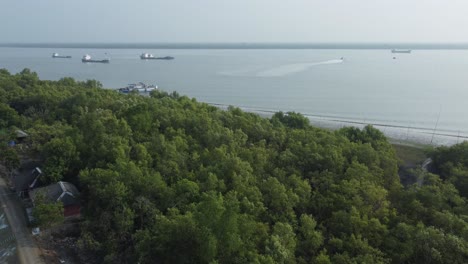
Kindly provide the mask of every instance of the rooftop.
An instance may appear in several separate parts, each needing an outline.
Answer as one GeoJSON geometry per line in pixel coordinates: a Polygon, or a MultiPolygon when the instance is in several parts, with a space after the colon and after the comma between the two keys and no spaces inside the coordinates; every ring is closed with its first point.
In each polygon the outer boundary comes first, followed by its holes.
{"type": "Polygon", "coordinates": [[[60,201],[66,206],[74,205],[79,204],[79,196],[80,194],[76,187],[72,184],[67,182],[60,181],[60,182],[54,184],[39,188],[30,191],[30,196],[33,201],[34,202],[41,193],[43,193],[47,202],[55,202],[60,201]]]}

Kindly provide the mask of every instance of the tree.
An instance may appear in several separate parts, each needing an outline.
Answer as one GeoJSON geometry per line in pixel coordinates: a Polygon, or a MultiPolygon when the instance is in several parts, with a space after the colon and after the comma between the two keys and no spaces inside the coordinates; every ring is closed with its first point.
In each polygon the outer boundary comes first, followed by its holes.
{"type": "MultiPolygon", "coordinates": [[[[431,154],[437,175],[421,171],[414,172],[422,177],[416,184],[402,188],[398,176],[398,161],[393,147],[380,131],[370,126],[363,128],[345,128],[332,132],[312,126],[307,118],[298,113],[277,113],[269,120],[232,106],[226,111],[178,94],[155,91],[147,98],[136,94],[123,95],[108,89],[98,89],[102,85],[96,81],[79,81],[69,78],[53,81],[39,80],[36,74],[28,70],[12,75],[0,69],[0,127],[20,126],[29,133],[27,148],[44,159],[43,180],[51,182],[63,179],[75,183],[80,190],[83,205],[80,241],[80,246],[91,250],[99,263],[318,263],[466,263],[468,243],[468,143],[435,149],[431,154]]],[[[35,213],[43,226],[51,226],[59,222],[63,211],[59,204],[37,202],[35,213]]],[[[18,165],[15,149],[7,147],[10,137],[0,140],[0,160],[11,169],[18,165]]]]}
{"type": "Polygon", "coordinates": [[[42,150],[42,154],[45,160],[44,175],[41,179],[44,183],[49,184],[54,183],[63,179],[65,175],[70,169],[70,167],[75,165],[72,163],[78,162],[78,153],[75,145],[70,137],[66,137],[64,138],[54,138],[43,146],[42,150]]]}
{"type": "Polygon", "coordinates": [[[295,234],[292,228],[289,224],[285,223],[277,222],[273,228],[273,232],[267,245],[266,250],[267,254],[271,255],[274,260],[278,263],[295,263],[295,251],[297,242],[295,234]]]}
{"type": "Polygon", "coordinates": [[[64,219],[64,208],[62,202],[47,202],[46,199],[45,194],[39,192],[35,200],[35,206],[33,210],[33,215],[37,222],[38,226],[45,228],[49,228],[55,225],[62,223],[64,219]]]}
{"type": "Polygon", "coordinates": [[[309,126],[310,121],[307,118],[300,114],[295,112],[289,112],[285,113],[281,112],[278,112],[273,115],[272,119],[271,119],[273,123],[277,122],[281,123],[287,127],[292,128],[299,129],[303,129],[309,126]]]}
{"type": "Polygon", "coordinates": [[[9,172],[19,167],[20,163],[20,162],[19,158],[15,149],[8,147],[1,147],[0,150],[1,154],[0,155],[0,159],[2,163],[9,172]]]}
{"type": "Polygon", "coordinates": [[[461,195],[468,198],[468,143],[466,140],[465,142],[448,147],[443,146],[432,150],[429,154],[433,160],[433,168],[436,173],[439,173],[442,179],[455,185],[455,187],[459,190],[461,195]]]}
{"type": "Polygon", "coordinates": [[[312,216],[303,214],[300,218],[300,225],[298,235],[298,251],[299,255],[305,257],[309,261],[315,256],[318,251],[323,244],[324,240],[322,233],[318,230],[316,230],[317,224],[315,220],[312,216]]]}
{"type": "Polygon", "coordinates": [[[6,132],[0,130],[0,161],[2,165],[6,168],[8,172],[10,172],[15,169],[19,167],[20,163],[20,161],[19,157],[15,148],[8,146],[8,142],[9,142],[14,139],[14,137],[13,133],[4,133],[6,132]]]}
{"type": "Polygon", "coordinates": [[[12,126],[19,126],[21,118],[15,110],[9,106],[5,104],[0,102],[0,117],[1,115],[0,122],[0,129],[4,128],[8,128],[12,126]]]}

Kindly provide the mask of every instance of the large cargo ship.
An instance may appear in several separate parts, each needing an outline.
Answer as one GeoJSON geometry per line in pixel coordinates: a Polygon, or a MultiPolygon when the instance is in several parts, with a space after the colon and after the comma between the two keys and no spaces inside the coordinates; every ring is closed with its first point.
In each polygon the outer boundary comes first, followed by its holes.
{"type": "Polygon", "coordinates": [[[87,54],[83,56],[82,61],[84,63],[108,63],[111,61],[108,59],[104,59],[100,60],[92,59],[93,58],[89,55],[87,54]]]}
{"type": "Polygon", "coordinates": [[[391,52],[394,53],[411,53],[411,50],[407,49],[392,49],[391,52]]]}
{"type": "Polygon", "coordinates": [[[175,58],[170,56],[160,57],[154,57],[154,55],[149,53],[142,53],[140,56],[141,59],[144,60],[171,60],[175,58]]]}
{"type": "Polygon", "coordinates": [[[72,56],[68,56],[60,55],[57,53],[53,53],[52,56],[52,58],[72,58],[72,56]]]}

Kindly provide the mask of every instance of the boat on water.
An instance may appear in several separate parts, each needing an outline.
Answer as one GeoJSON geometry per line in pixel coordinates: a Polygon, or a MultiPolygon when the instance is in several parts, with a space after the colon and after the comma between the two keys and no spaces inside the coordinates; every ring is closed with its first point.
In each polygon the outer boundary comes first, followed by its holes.
{"type": "Polygon", "coordinates": [[[154,55],[149,53],[142,53],[140,56],[141,59],[144,60],[171,60],[175,58],[171,56],[159,57],[154,57],[154,55]]]}
{"type": "Polygon", "coordinates": [[[142,82],[139,82],[135,84],[130,84],[126,87],[124,88],[120,88],[117,90],[121,93],[127,94],[134,91],[140,93],[148,93],[157,89],[158,89],[158,86],[156,85],[148,85],[142,82]]]}
{"type": "Polygon", "coordinates": [[[92,59],[93,58],[89,55],[87,54],[82,57],[82,62],[85,63],[108,63],[111,61],[108,59],[104,59],[100,60],[92,59]]]}
{"type": "Polygon", "coordinates": [[[143,60],[156,59],[153,54],[147,53],[142,53],[140,56],[141,59],[143,60]]]}
{"type": "Polygon", "coordinates": [[[53,53],[52,56],[52,58],[72,58],[72,56],[68,56],[60,55],[57,53],[53,53]]]}
{"type": "Polygon", "coordinates": [[[411,53],[411,50],[409,49],[392,49],[391,52],[394,53],[409,53],[407,54],[411,53]]]}

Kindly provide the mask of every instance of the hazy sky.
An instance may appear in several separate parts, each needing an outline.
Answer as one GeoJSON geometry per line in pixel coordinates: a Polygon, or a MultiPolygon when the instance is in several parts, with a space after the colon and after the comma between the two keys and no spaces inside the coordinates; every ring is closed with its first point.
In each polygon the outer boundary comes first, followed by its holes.
{"type": "Polygon", "coordinates": [[[385,42],[468,42],[468,0],[133,0],[0,0],[0,42],[203,42],[385,42]]]}

